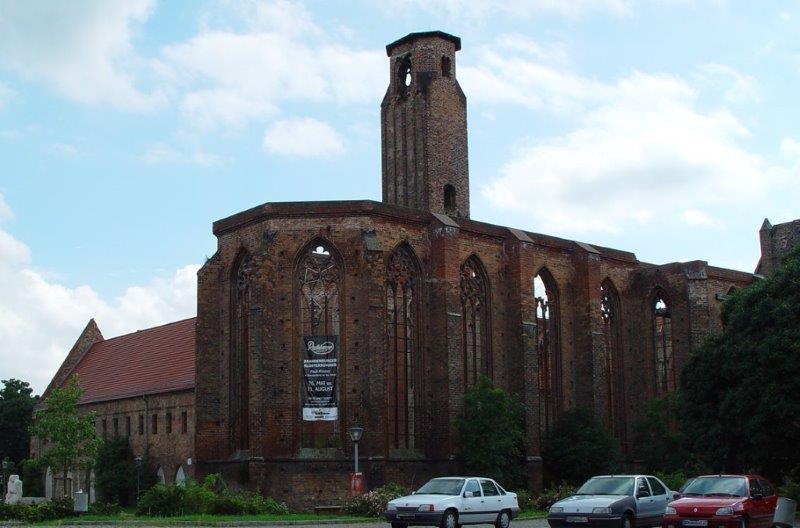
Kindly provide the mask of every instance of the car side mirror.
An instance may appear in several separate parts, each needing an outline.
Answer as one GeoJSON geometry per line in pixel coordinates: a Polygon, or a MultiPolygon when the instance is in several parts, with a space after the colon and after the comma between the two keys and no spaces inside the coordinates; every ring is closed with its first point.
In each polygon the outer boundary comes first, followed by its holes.
{"type": "Polygon", "coordinates": [[[471,491],[465,491],[463,495],[465,497],[473,497],[474,495],[475,494],[471,491]]]}
{"type": "Polygon", "coordinates": [[[416,490],[412,490],[411,493],[413,495],[414,495],[418,492],[416,490]]]}
{"type": "Polygon", "coordinates": [[[681,493],[675,493],[673,496],[673,500],[677,500],[681,498],[683,498],[682,497],[681,493]]]}

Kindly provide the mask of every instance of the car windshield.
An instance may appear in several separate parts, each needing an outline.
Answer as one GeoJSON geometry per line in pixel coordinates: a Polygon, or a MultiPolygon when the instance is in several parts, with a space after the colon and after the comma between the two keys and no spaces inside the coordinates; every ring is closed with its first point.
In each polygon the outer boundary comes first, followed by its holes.
{"type": "Polygon", "coordinates": [[[579,495],[633,495],[634,481],[634,477],[595,477],[590,479],[580,487],[576,494],[579,495]]]}
{"type": "Polygon", "coordinates": [[[743,497],[747,496],[746,478],[742,477],[713,477],[698,477],[688,484],[683,491],[683,495],[692,496],[722,496],[743,497]]]}
{"type": "Polygon", "coordinates": [[[465,481],[464,479],[433,479],[421,487],[416,493],[421,494],[450,495],[459,495],[465,481]]]}

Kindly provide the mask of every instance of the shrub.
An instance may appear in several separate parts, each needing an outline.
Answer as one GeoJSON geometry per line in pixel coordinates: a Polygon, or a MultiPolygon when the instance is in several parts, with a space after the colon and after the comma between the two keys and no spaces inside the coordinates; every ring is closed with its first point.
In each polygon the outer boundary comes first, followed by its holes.
{"type": "Polygon", "coordinates": [[[346,504],[345,511],[350,514],[371,517],[379,517],[384,514],[388,502],[396,498],[409,494],[409,490],[395,483],[390,483],[353,498],[346,504]]]}
{"type": "Polygon", "coordinates": [[[128,504],[136,489],[136,471],[133,454],[127,438],[118,437],[111,439],[104,439],[98,450],[95,468],[97,495],[101,501],[108,503],[128,504]]]}
{"type": "Polygon", "coordinates": [[[176,516],[184,513],[183,507],[184,507],[183,501],[185,494],[185,488],[172,484],[168,485],[162,484],[157,484],[141,495],[137,508],[136,515],[142,515],[164,517],[176,516]]]}
{"type": "Polygon", "coordinates": [[[117,515],[122,512],[122,508],[119,504],[113,503],[96,502],[89,505],[88,513],[93,515],[112,516],[117,515]]]}
{"type": "Polygon", "coordinates": [[[529,511],[533,510],[531,499],[531,495],[529,491],[524,489],[521,489],[516,491],[518,503],[521,511],[529,511]]]}
{"type": "Polygon", "coordinates": [[[542,511],[549,510],[550,506],[556,502],[575,493],[575,487],[567,483],[564,483],[545,489],[542,493],[530,501],[532,511],[533,510],[542,511]]]}
{"type": "Polygon", "coordinates": [[[62,498],[36,505],[17,504],[11,505],[0,502],[0,520],[13,520],[22,521],[27,524],[73,516],[73,503],[72,499],[62,498]]]}
{"type": "Polygon", "coordinates": [[[678,491],[688,478],[685,472],[681,471],[675,471],[670,473],[660,472],[656,472],[655,475],[657,477],[666,484],[669,489],[673,491],[678,491]]]}
{"type": "Polygon", "coordinates": [[[545,462],[545,474],[550,482],[565,482],[573,484],[580,484],[593,475],[612,473],[616,468],[619,455],[619,450],[616,442],[607,429],[597,420],[592,411],[586,408],[574,408],[564,412],[556,424],[544,447],[542,456],[545,462]]]}
{"type": "Polygon", "coordinates": [[[778,491],[779,496],[785,497],[793,500],[800,503],[800,482],[794,480],[788,477],[784,482],[783,486],[780,487],[778,491]]]}

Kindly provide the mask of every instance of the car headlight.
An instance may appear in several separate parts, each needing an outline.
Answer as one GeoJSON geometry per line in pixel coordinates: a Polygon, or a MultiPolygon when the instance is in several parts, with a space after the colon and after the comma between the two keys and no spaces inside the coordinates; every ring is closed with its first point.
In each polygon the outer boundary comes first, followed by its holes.
{"type": "Polygon", "coordinates": [[[418,508],[419,513],[420,512],[433,512],[434,510],[434,505],[432,504],[421,504],[418,508]]]}
{"type": "Polygon", "coordinates": [[[609,507],[594,507],[592,513],[597,514],[610,514],[611,512],[611,508],[609,507]]]}
{"type": "Polygon", "coordinates": [[[389,511],[393,511],[397,509],[397,508],[396,504],[388,503],[387,506],[387,510],[389,511]]]}
{"type": "Polygon", "coordinates": [[[665,509],[665,514],[668,515],[677,515],[677,512],[675,508],[670,506],[667,506],[665,509]]]}
{"type": "Polygon", "coordinates": [[[732,507],[728,506],[729,507],[722,507],[717,510],[715,514],[715,515],[720,516],[729,516],[734,514],[734,511],[732,507]]]}
{"type": "Polygon", "coordinates": [[[563,507],[552,506],[549,511],[551,512],[549,513],[563,513],[564,510],[563,507]]]}

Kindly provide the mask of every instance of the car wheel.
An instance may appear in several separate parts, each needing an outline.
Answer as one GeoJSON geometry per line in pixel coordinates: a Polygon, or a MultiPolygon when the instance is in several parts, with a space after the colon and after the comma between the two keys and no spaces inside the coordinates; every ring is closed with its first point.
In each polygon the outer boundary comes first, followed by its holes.
{"type": "Polygon", "coordinates": [[[447,510],[444,514],[442,518],[441,524],[441,528],[457,528],[458,525],[457,520],[457,513],[453,510],[447,510]]]}
{"type": "Polygon", "coordinates": [[[634,525],[632,516],[628,513],[627,513],[623,515],[621,524],[621,528],[634,528],[634,525]]]}
{"type": "Polygon", "coordinates": [[[504,510],[505,511],[501,511],[495,523],[495,528],[509,528],[511,520],[510,515],[508,511],[504,510]]]}

